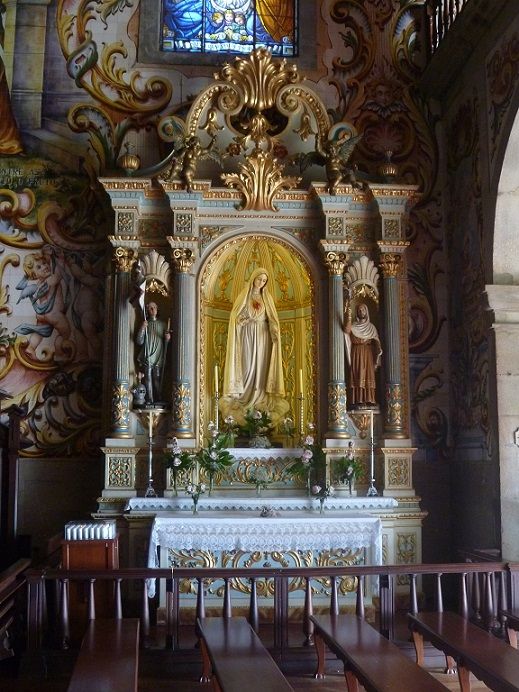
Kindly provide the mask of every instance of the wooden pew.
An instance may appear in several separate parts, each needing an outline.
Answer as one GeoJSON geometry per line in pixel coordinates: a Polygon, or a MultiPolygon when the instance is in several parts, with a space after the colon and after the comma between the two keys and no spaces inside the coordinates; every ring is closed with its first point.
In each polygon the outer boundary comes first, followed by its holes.
{"type": "Polygon", "coordinates": [[[506,630],[509,643],[516,649],[518,648],[518,638],[517,633],[519,630],[519,610],[502,610],[501,615],[506,617],[506,630]]]}
{"type": "Polygon", "coordinates": [[[203,671],[201,681],[208,682],[212,674],[213,687],[216,692],[264,692],[271,690],[282,692],[294,690],[290,685],[257,635],[244,617],[216,618],[197,619],[197,630],[200,641],[203,660],[203,671]]]}
{"type": "Polygon", "coordinates": [[[420,690],[420,692],[438,692],[446,689],[435,678],[419,667],[399,650],[397,646],[389,641],[359,616],[347,614],[338,615],[311,615],[310,619],[314,625],[314,638],[318,660],[316,678],[324,678],[325,656],[325,644],[343,663],[348,692],[357,692],[359,682],[370,692],[393,692],[397,690],[420,690]]]}
{"type": "Polygon", "coordinates": [[[462,692],[468,692],[470,688],[470,672],[492,689],[502,692],[516,692],[519,688],[519,655],[506,643],[498,639],[493,635],[471,623],[466,619],[452,612],[431,612],[433,613],[408,614],[409,624],[415,645],[417,661],[419,665],[423,665],[423,639],[427,640],[446,654],[449,669],[452,663],[448,660],[456,661],[459,681],[462,692]]]}
{"type": "Polygon", "coordinates": [[[136,692],[138,683],[139,621],[136,617],[127,619],[98,619],[89,621],[87,628],[68,688],[69,692],[136,692]]]}

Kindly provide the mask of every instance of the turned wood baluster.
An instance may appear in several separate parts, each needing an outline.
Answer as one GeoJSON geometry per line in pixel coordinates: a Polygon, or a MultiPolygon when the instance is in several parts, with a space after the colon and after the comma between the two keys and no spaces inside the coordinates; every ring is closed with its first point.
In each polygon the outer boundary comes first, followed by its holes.
{"type": "Polygon", "coordinates": [[[206,617],[205,610],[205,598],[204,589],[203,578],[198,578],[196,579],[198,586],[197,592],[196,611],[196,617],[202,620],[206,617]]]}
{"type": "Polygon", "coordinates": [[[443,602],[442,581],[441,583],[442,573],[436,573],[436,608],[437,612],[443,612],[444,609],[443,602]]]}
{"type": "Polygon", "coordinates": [[[364,575],[360,575],[357,579],[356,604],[356,615],[364,619],[365,615],[364,602],[364,582],[365,578],[364,575]]]}
{"type": "Polygon", "coordinates": [[[490,631],[494,625],[495,618],[494,611],[494,602],[495,604],[493,573],[487,572],[484,575],[484,602],[483,619],[486,629],[490,631]]]}
{"type": "Polygon", "coordinates": [[[480,577],[480,573],[473,573],[472,584],[472,606],[474,613],[474,619],[477,621],[481,621],[481,600],[480,577]]]}
{"type": "Polygon", "coordinates": [[[466,619],[468,619],[469,612],[468,611],[467,581],[467,573],[463,573],[459,575],[460,577],[460,585],[459,600],[459,609],[460,615],[466,619]]]}
{"type": "Polygon", "coordinates": [[[175,648],[174,643],[173,622],[174,592],[174,582],[172,578],[166,579],[166,648],[173,649],[175,648]]]}
{"type": "Polygon", "coordinates": [[[69,608],[69,580],[65,578],[62,582],[60,611],[61,619],[61,628],[62,638],[61,645],[63,649],[68,649],[69,645],[70,635],[69,608]]]}
{"type": "Polygon", "coordinates": [[[274,577],[274,647],[283,651],[286,647],[288,643],[288,577],[279,574],[274,577]]]}
{"type": "Polygon", "coordinates": [[[504,634],[505,631],[506,623],[507,618],[501,614],[503,611],[508,609],[508,599],[507,586],[506,573],[502,571],[499,575],[499,592],[498,615],[501,630],[504,634]]]}
{"type": "Polygon", "coordinates": [[[381,634],[391,640],[394,636],[394,614],[395,610],[394,597],[394,584],[392,575],[385,575],[381,574],[379,578],[380,594],[380,622],[379,629],[381,634]]]}
{"type": "Polygon", "coordinates": [[[418,575],[414,574],[409,575],[410,583],[410,613],[414,615],[418,614],[418,609],[417,586],[417,576],[418,575]]]}
{"type": "Polygon", "coordinates": [[[231,594],[230,581],[227,577],[224,580],[224,587],[223,610],[223,617],[227,619],[231,618],[232,616],[231,594]]]}
{"type": "Polygon", "coordinates": [[[121,586],[122,578],[116,578],[114,585],[114,615],[115,619],[122,619],[122,605],[121,586]]]}
{"type": "Polygon", "coordinates": [[[313,614],[313,605],[311,581],[311,578],[305,578],[305,597],[304,608],[303,631],[305,636],[304,645],[308,646],[313,644],[313,640],[314,626],[309,617],[313,614]]]}
{"type": "Polygon", "coordinates": [[[251,590],[250,592],[249,615],[249,623],[254,631],[257,633],[259,632],[259,617],[258,606],[257,589],[256,578],[250,578],[250,586],[251,590]]]}
{"type": "Polygon", "coordinates": [[[150,629],[150,613],[149,609],[148,586],[147,581],[143,580],[142,600],[141,605],[140,632],[141,640],[145,646],[148,641],[150,629]]]}
{"type": "Polygon", "coordinates": [[[89,580],[88,599],[88,620],[96,620],[95,594],[95,583],[96,581],[94,577],[89,580]]]}
{"type": "Polygon", "coordinates": [[[338,593],[337,580],[335,576],[330,577],[331,587],[330,610],[330,615],[338,615],[339,611],[338,600],[338,593]]]}

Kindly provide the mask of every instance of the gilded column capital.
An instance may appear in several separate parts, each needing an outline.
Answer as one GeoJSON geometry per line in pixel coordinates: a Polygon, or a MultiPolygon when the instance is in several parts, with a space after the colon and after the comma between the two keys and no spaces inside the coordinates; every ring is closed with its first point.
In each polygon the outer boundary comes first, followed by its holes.
{"type": "Polygon", "coordinates": [[[402,270],[403,264],[403,258],[401,254],[395,253],[385,253],[381,255],[380,264],[381,269],[385,278],[395,278],[399,276],[402,270]]]}
{"type": "Polygon", "coordinates": [[[113,261],[116,267],[116,272],[121,273],[130,272],[134,263],[138,257],[137,249],[127,247],[115,246],[113,252],[113,261]]]}
{"type": "Polygon", "coordinates": [[[193,251],[189,248],[172,248],[172,261],[173,265],[178,272],[183,273],[189,273],[195,261],[195,256],[193,251]]]}
{"type": "Polygon", "coordinates": [[[346,264],[348,258],[347,253],[338,251],[326,251],[324,257],[324,262],[327,268],[330,275],[336,275],[341,276],[343,275],[346,264]]]}

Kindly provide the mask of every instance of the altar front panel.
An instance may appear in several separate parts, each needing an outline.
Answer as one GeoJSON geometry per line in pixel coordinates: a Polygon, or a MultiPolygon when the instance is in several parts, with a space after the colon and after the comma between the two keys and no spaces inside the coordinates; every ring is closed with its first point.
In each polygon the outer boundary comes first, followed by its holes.
{"type": "MultiPolygon", "coordinates": [[[[294,567],[341,566],[371,564],[382,564],[382,526],[380,518],[348,513],[313,514],[290,512],[290,516],[261,517],[251,513],[204,512],[203,515],[166,517],[156,518],[152,525],[148,566],[173,568],[178,567],[294,567]]],[[[244,606],[248,601],[249,586],[246,580],[236,580],[232,583],[233,601],[243,600],[244,606]]],[[[291,604],[301,605],[304,598],[304,580],[294,579],[288,589],[292,593],[291,604]]],[[[267,599],[272,596],[272,583],[258,583],[258,596],[267,599]]],[[[353,578],[344,578],[338,586],[341,594],[352,592],[355,586],[353,578]]],[[[181,599],[187,604],[193,601],[192,585],[186,583],[181,591],[181,599]]],[[[208,585],[206,597],[209,605],[213,594],[217,594],[222,585],[221,581],[208,585]]],[[[327,580],[315,581],[314,592],[329,595],[327,580]]],[[[150,584],[150,595],[154,595],[154,584],[150,584]]],[[[372,583],[367,585],[367,592],[372,593],[372,583]]]]}

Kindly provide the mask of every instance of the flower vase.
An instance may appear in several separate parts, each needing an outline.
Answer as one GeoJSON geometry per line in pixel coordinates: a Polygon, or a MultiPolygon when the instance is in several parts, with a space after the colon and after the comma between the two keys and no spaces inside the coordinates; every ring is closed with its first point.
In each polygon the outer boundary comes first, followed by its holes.
{"type": "Polygon", "coordinates": [[[193,506],[192,511],[193,515],[198,515],[198,498],[195,499],[193,496],[193,506]]]}
{"type": "Polygon", "coordinates": [[[256,487],[256,495],[257,497],[261,497],[261,493],[262,489],[260,484],[257,484],[256,487]]]}
{"type": "Polygon", "coordinates": [[[319,511],[321,515],[322,514],[324,513],[324,505],[325,499],[326,498],[322,497],[320,499],[319,497],[320,507],[319,511]]]}
{"type": "Polygon", "coordinates": [[[209,481],[208,496],[211,496],[214,484],[214,479],[213,474],[209,474],[209,481]]]}
{"type": "Polygon", "coordinates": [[[175,497],[178,497],[177,482],[177,475],[176,471],[173,471],[173,485],[175,497]]]}
{"type": "Polygon", "coordinates": [[[350,480],[348,480],[348,487],[349,495],[352,496],[356,496],[357,494],[354,488],[355,488],[355,479],[353,478],[350,480]]]}
{"type": "Polygon", "coordinates": [[[307,496],[310,497],[312,496],[311,487],[311,473],[310,470],[307,474],[307,496]]]}

